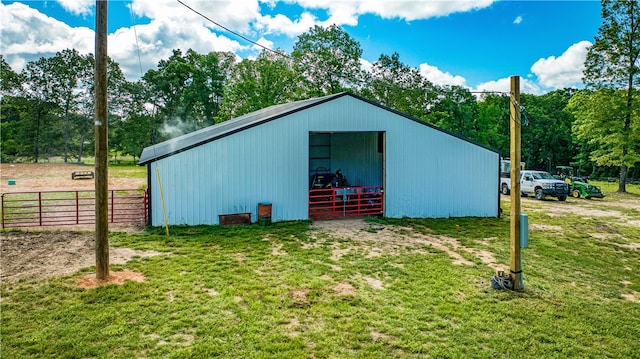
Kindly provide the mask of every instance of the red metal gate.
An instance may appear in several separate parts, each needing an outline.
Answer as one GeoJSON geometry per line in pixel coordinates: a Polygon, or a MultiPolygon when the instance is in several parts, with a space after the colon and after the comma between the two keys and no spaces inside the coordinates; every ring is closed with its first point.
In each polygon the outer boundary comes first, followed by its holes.
{"type": "Polygon", "coordinates": [[[350,216],[355,217],[373,215],[383,215],[383,189],[379,186],[362,186],[358,187],[333,188],[313,189],[309,191],[309,217],[312,219],[324,219],[346,217],[350,216]]]}
{"type": "MultiPolygon", "coordinates": [[[[88,190],[84,191],[58,191],[2,193],[2,228],[32,227],[43,226],[60,226],[86,224],[95,224],[95,191],[88,190]]],[[[147,223],[148,194],[146,190],[110,190],[108,210],[109,223],[147,223]]]]}

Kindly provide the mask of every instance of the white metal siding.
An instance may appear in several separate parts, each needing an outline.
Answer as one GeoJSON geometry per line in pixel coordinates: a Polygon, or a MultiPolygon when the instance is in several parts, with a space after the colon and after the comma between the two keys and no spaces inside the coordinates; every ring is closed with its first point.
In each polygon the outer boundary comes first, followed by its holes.
{"type": "MultiPolygon", "coordinates": [[[[163,216],[155,169],[160,169],[169,224],[218,224],[218,214],[245,212],[251,212],[255,222],[257,214],[257,203],[272,202],[273,220],[308,219],[309,132],[337,132],[334,142],[336,148],[349,148],[348,139],[341,132],[368,132],[352,136],[353,141],[369,141],[375,152],[378,131],[386,131],[386,174],[367,173],[363,166],[354,166],[351,177],[349,168],[340,167],[351,182],[362,181],[382,182],[385,175],[385,215],[389,217],[403,217],[497,216],[498,206],[498,154],[481,147],[390,112],[350,96],[344,96],[333,100],[260,125],[151,163],[152,183],[152,225],[162,225],[163,216]]],[[[359,163],[381,166],[382,154],[370,152],[357,154],[359,163]]],[[[335,166],[349,163],[344,156],[333,153],[335,166]]]]}
{"type": "MultiPolygon", "coordinates": [[[[272,203],[272,220],[307,219],[308,156],[308,137],[300,136],[283,136],[282,122],[273,121],[174,155],[151,164],[154,173],[157,165],[160,169],[169,224],[218,224],[218,214],[251,212],[254,221],[256,220],[258,203],[272,203]]],[[[156,178],[152,182],[152,223],[159,226],[163,221],[161,204],[156,178]]],[[[301,132],[302,123],[288,123],[288,131],[301,132]]]]}
{"type": "Polygon", "coordinates": [[[408,125],[387,132],[387,148],[386,215],[390,217],[445,217],[468,216],[495,216],[498,208],[497,176],[498,154],[437,131],[421,131],[408,125]]]}

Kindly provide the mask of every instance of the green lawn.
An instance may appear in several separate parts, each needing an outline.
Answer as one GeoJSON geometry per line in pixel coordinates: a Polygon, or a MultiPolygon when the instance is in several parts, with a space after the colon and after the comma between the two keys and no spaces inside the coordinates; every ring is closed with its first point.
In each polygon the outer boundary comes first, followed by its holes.
{"type": "Polygon", "coordinates": [[[112,245],[161,251],[163,255],[136,259],[122,266],[111,265],[111,271],[127,269],[142,272],[147,280],[84,290],[75,285],[78,278],[94,269],[90,267],[75,275],[52,280],[2,283],[1,320],[1,354],[3,358],[33,357],[66,358],[108,357],[113,358],[205,358],[217,356],[231,358],[471,358],[640,358],[640,301],[640,285],[640,230],[623,222],[640,221],[640,211],[626,207],[628,201],[640,201],[640,195],[632,193],[593,201],[523,201],[531,225],[530,248],[523,249],[524,293],[492,290],[489,283],[494,270],[472,253],[479,251],[491,252],[498,263],[509,264],[508,201],[501,205],[507,210],[501,219],[379,219],[370,221],[369,234],[403,228],[397,233],[412,236],[420,234],[455,240],[451,247],[472,265],[456,265],[449,254],[433,246],[418,242],[411,246],[373,243],[311,232],[309,222],[278,223],[267,227],[255,225],[236,227],[171,227],[171,237],[164,236],[164,229],[153,229],[141,234],[114,233],[110,237],[112,245]],[[597,210],[624,211],[624,218],[591,215],[597,210]],[[558,204],[570,209],[560,216],[552,210],[558,204]]]}
{"type": "Polygon", "coordinates": [[[108,166],[109,175],[118,178],[147,178],[147,167],[135,165],[136,164],[130,164],[116,165],[112,164],[108,166]]]}

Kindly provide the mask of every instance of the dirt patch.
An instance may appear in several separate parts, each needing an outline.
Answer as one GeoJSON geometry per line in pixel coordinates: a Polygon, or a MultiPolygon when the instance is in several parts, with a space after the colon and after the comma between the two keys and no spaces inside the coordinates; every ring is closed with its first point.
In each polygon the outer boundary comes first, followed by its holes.
{"type": "Polygon", "coordinates": [[[640,303],[640,292],[634,291],[633,293],[621,294],[621,297],[629,301],[638,303],[639,301],[640,303]]]}
{"type": "Polygon", "coordinates": [[[270,253],[274,256],[285,256],[288,254],[287,252],[282,250],[283,245],[279,243],[278,244],[274,244],[272,247],[272,253],[270,253]]]}
{"type": "MultiPolygon", "coordinates": [[[[560,217],[569,214],[577,215],[586,219],[593,218],[609,218],[615,221],[615,225],[630,226],[637,226],[640,221],[631,218],[620,211],[620,208],[635,210],[640,210],[640,201],[635,201],[625,200],[609,202],[605,200],[596,200],[576,199],[570,198],[565,201],[548,200],[540,201],[533,198],[522,198],[522,204],[524,208],[528,207],[536,211],[540,210],[546,212],[549,216],[556,217],[560,217]]],[[[530,226],[540,226],[536,229],[547,229],[544,224],[530,224],[530,226]]],[[[501,200],[506,202],[510,199],[508,196],[501,195],[501,200]]]]}
{"type": "MultiPolygon", "coordinates": [[[[80,164],[49,163],[27,164],[10,164],[4,163],[0,165],[0,193],[15,192],[50,191],[73,190],[90,190],[95,189],[95,184],[94,179],[76,180],[71,179],[71,173],[75,171],[94,171],[94,167],[80,164]],[[15,181],[15,185],[9,185],[10,180],[15,181]]],[[[109,188],[116,189],[137,189],[146,184],[146,178],[117,178],[110,175],[108,181],[109,188]]]]}
{"type": "Polygon", "coordinates": [[[295,307],[301,308],[305,307],[309,305],[308,295],[309,291],[308,289],[298,289],[291,292],[292,306],[295,307]]]}
{"type": "Polygon", "coordinates": [[[300,323],[298,319],[294,317],[284,324],[282,326],[285,330],[288,335],[292,337],[297,337],[301,334],[298,330],[300,327],[300,323]]]}
{"type": "Polygon", "coordinates": [[[355,296],[356,294],[356,290],[350,283],[346,282],[340,282],[334,287],[334,291],[340,296],[355,296]]]}
{"type": "Polygon", "coordinates": [[[390,341],[390,336],[383,333],[371,331],[370,334],[373,341],[390,341]]]}
{"type": "Polygon", "coordinates": [[[84,276],[80,278],[77,282],[78,287],[89,289],[98,287],[103,285],[114,284],[122,285],[126,281],[128,280],[136,282],[143,282],[145,278],[143,273],[127,270],[116,272],[110,271],[109,275],[106,279],[102,280],[97,280],[95,273],[91,273],[84,276]]]}
{"type": "Polygon", "coordinates": [[[552,231],[556,232],[560,232],[562,231],[562,227],[558,225],[551,225],[536,223],[532,223],[534,224],[529,224],[529,229],[531,230],[552,231]]]}
{"type": "MultiPolygon", "coordinates": [[[[72,274],[83,268],[95,266],[95,235],[90,232],[42,231],[35,232],[25,231],[27,232],[6,232],[0,234],[0,253],[2,258],[0,280],[5,281],[16,281],[22,279],[39,279],[50,278],[72,274]]],[[[128,248],[111,247],[109,251],[110,264],[123,264],[137,257],[147,257],[161,254],[160,252],[136,250],[128,248]]]]}
{"type": "Polygon", "coordinates": [[[633,243],[623,244],[617,243],[613,243],[617,246],[621,248],[629,249],[634,250],[639,250],[640,248],[640,243],[634,242],[633,243]]]}
{"type": "Polygon", "coordinates": [[[352,244],[342,242],[334,245],[338,248],[333,248],[331,259],[337,261],[346,254],[352,251],[356,252],[361,251],[365,257],[373,257],[383,255],[391,255],[396,256],[405,253],[412,253],[429,254],[428,247],[444,252],[452,259],[452,263],[458,265],[473,265],[475,264],[460,253],[464,252],[472,256],[495,269],[502,266],[497,265],[493,254],[487,251],[479,250],[462,246],[456,238],[426,233],[416,232],[413,228],[367,223],[361,219],[342,219],[344,220],[314,221],[311,228],[316,232],[311,236],[318,242],[322,241],[322,233],[334,238],[349,239],[352,244]]]}
{"type": "Polygon", "coordinates": [[[381,290],[384,289],[384,286],[382,281],[374,278],[368,277],[366,277],[364,278],[368,285],[370,285],[372,288],[381,290]]]}

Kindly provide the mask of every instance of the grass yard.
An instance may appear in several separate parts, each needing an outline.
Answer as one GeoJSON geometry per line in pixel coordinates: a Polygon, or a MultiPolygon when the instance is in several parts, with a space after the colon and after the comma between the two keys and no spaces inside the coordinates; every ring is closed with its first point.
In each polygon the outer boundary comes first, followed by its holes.
{"type": "Polygon", "coordinates": [[[142,166],[134,165],[109,165],[108,172],[111,177],[120,178],[147,178],[147,168],[142,166]]]}
{"type": "Polygon", "coordinates": [[[509,202],[503,198],[502,205],[506,212],[500,219],[376,219],[358,223],[349,233],[330,229],[350,222],[300,222],[230,227],[175,227],[168,238],[160,228],[138,233],[114,233],[109,237],[113,246],[162,252],[152,257],[137,257],[125,264],[111,265],[111,271],[128,270],[143,273],[144,281],[88,289],[77,286],[80,278],[95,269],[90,267],[72,276],[1,283],[1,357],[87,358],[91,357],[138,358],[268,358],[635,358],[640,358],[640,194],[635,186],[627,195],[609,195],[603,200],[570,199],[565,202],[523,199],[523,210],[530,215],[530,248],[523,249],[524,293],[492,290],[489,283],[496,266],[509,264],[509,202]]]}

